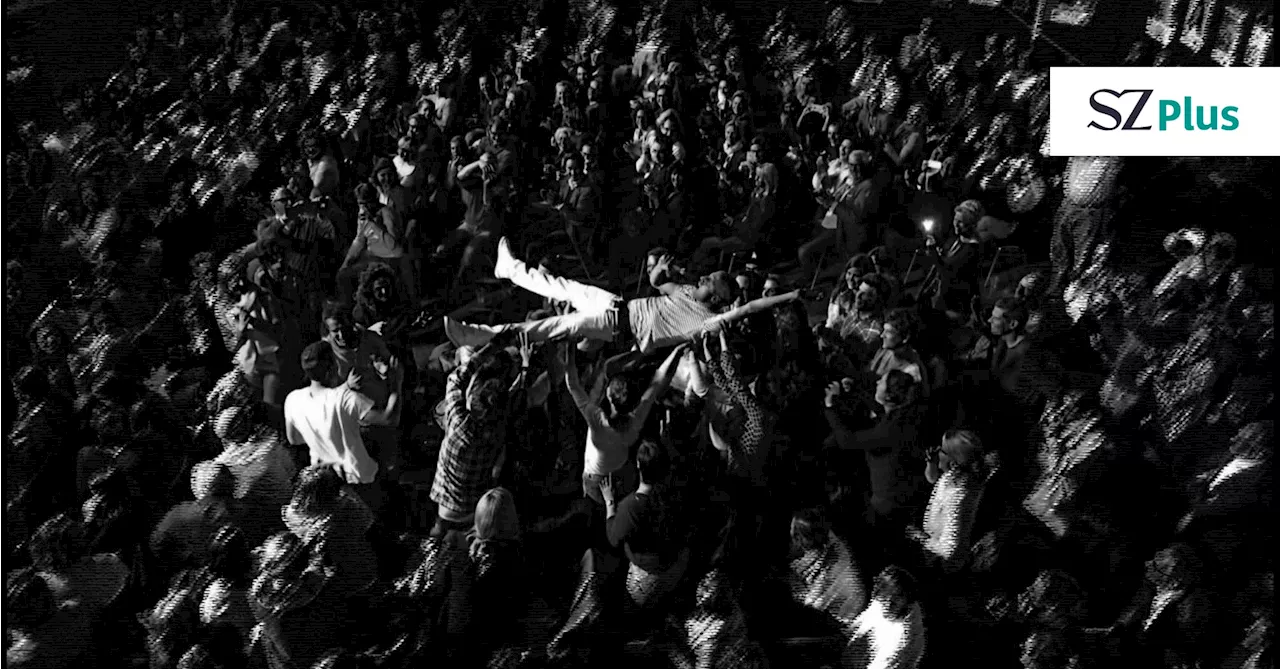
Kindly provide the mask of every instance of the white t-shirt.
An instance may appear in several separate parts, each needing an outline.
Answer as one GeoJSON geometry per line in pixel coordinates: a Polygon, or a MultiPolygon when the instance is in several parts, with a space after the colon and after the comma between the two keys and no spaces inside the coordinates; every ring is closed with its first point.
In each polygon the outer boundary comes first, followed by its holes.
{"type": "Polygon", "coordinates": [[[288,393],[284,405],[286,436],[291,445],[308,445],[312,465],[327,464],[339,464],[349,484],[373,483],[379,465],[368,454],[360,433],[360,421],[374,408],[374,402],[344,385],[335,388],[315,388],[308,386],[288,393]]]}

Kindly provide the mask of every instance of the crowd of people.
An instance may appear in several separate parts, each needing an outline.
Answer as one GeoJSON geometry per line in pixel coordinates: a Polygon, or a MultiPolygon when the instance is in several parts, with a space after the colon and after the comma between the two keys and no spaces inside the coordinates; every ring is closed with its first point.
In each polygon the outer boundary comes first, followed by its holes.
{"type": "Polygon", "coordinates": [[[1128,268],[1111,251],[1130,166],[1118,158],[1046,159],[1047,71],[1023,37],[991,35],[979,53],[944,43],[928,17],[906,34],[862,34],[838,6],[820,35],[805,35],[784,9],[750,56],[732,17],[671,2],[647,7],[634,29],[622,10],[599,2],[502,8],[517,19],[487,22],[499,10],[402,4],[360,8],[228,3],[201,21],[170,12],[138,30],[125,67],[103,87],[61,100],[60,116],[6,126],[4,543],[6,664],[13,667],[271,668],[604,666],[916,668],[962,659],[994,667],[1271,667],[1273,583],[1270,522],[1273,312],[1227,234],[1188,227],[1165,238],[1163,266],[1128,268]]]}

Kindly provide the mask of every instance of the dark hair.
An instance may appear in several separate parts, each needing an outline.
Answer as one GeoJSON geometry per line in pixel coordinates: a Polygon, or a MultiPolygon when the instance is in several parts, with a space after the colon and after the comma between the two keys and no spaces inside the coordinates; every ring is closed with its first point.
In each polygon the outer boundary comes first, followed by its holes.
{"type": "Polygon", "coordinates": [[[916,316],[910,309],[904,308],[896,308],[891,310],[886,314],[884,323],[886,326],[892,325],[904,342],[910,341],[917,333],[918,322],[916,316]]]}
{"type": "Polygon", "coordinates": [[[872,288],[883,301],[887,302],[891,292],[891,288],[887,279],[882,275],[876,272],[869,272],[861,276],[858,281],[858,285],[865,284],[872,288]]]}
{"type": "Polygon", "coordinates": [[[798,511],[793,515],[792,524],[794,528],[792,536],[794,546],[804,551],[824,549],[830,541],[831,526],[825,515],[820,508],[813,507],[798,511]]]}
{"type": "Polygon", "coordinates": [[[487,417],[502,405],[502,401],[506,389],[502,379],[495,377],[490,377],[479,381],[468,393],[468,397],[471,402],[470,412],[479,418],[487,417]]]}
{"type": "Polygon", "coordinates": [[[608,379],[605,396],[614,417],[625,415],[631,407],[633,397],[631,380],[624,374],[618,374],[608,379]]]}
{"type": "Polygon", "coordinates": [[[898,369],[892,369],[885,374],[885,399],[888,403],[898,406],[908,404],[913,398],[917,384],[916,379],[908,373],[898,369]]]}
{"type": "Polygon", "coordinates": [[[907,571],[896,565],[890,565],[880,572],[875,579],[873,587],[873,597],[885,601],[885,607],[887,615],[896,620],[902,620],[907,616],[918,597],[915,578],[907,571]]]}
{"type": "Polygon", "coordinates": [[[635,458],[637,468],[643,481],[650,484],[662,481],[667,475],[669,471],[669,459],[664,449],[659,445],[649,440],[645,440],[638,447],[635,458]]]}
{"type": "Polygon", "coordinates": [[[1005,312],[1005,318],[1016,322],[1015,332],[1022,332],[1025,328],[1028,318],[1028,310],[1023,300],[1013,297],[1003,297],[998,299],[994,307],[999,308],[1005,312]]]}
{"type": "Polygon", "coordinates": [[[83,553],[84,529],[83,524],[66,513],[61,513],[46,521],[34,532],[28,543],[28,549],[33,565],[42,569],[55,569],[72,563],[81,557],[83,553]]]}
{"type": "Polygon", "coordinates": [[[35,366],[24,366],[13,377],[12,384],[15,391],[23,395],[39,400],[48,396],[50,387],[47,372],[35,366]]]}
{"type": "Polygon", "coordinates": [[[252,577],[253,567],[250,550],[244,534],[234,525],[225,525],[218,529],[209,543],[209,561],[208,568],[212,576],[226,579],[234,584],[245,585],[252,577]]]}
{"type": "Polygon", "coordinates": [[[54,596],[47,582],[35,567],[27,567],[10,574],[6,580],[5,611],[19,628],[38,624],[54,611],[56,606],[54,596]]]}
{"type": "Polygon", "coordinates": [[[341,323],[348,323],[352,321],[351,306],[345,303],[335,300],[326,300],[323,305],[322,312],[322,321],[333,319],[337,320],[341,323]]]}
{"type": "Polygon", "coordinates": [[[229,498],[234,496],[237,483],[237,479],[229,466],[223,463],[218,463],[213,470],[211,478],[207,488],[208,496],[215,498],[229,498]]]}
{"type": "Polygon", "coordinates": [[[344,483],[331,465],[314,465],[304,469],[299,472],[292,498],[293,505],[300,511],[307,513],[327,513],[334,509],[339,499],[344,483]]]}

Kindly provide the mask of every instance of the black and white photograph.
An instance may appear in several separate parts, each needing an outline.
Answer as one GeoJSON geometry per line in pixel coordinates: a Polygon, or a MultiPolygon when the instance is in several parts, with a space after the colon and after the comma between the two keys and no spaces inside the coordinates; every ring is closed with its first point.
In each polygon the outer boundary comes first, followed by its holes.
{"type": "Polygon", "coordinates": [[[4,417],[3,472],[4,666],[16,669],[887,669],[1261,669],[1274,667],[1274,158],[1177,155],[1179,136],[1253,138],[1280,110],[1188,92],[1129,90],[1101,78],[1070,110],[1099,115],[1112,157],[1049,150],[1051,68],[1185,68],[1198,92],[1219,73],[1270,75],[1272,9],[1257,0],[337,0],[15,0],[4,4],[4,417]],[[1162,158],[1125,150],[1127,131],[1165,132],[1169,106],[1182,105],[1162,158]]]}

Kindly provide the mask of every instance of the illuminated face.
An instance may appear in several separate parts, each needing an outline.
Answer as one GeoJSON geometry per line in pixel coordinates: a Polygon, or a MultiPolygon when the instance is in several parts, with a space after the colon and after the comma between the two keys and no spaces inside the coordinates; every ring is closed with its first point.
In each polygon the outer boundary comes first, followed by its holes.
{"type": "Polygon", "coordinates": [[[854,297],[854,302],[855,308],[859,311],[871,311],[877,308],[880,303],[880,296],[877,290],[867,283],[861,283],[858,287],[854,297]]]}
{"type": "Polygon", "coordinates": [[[996,336],[1002,336],[1013,331],[1014,322],[1007,318],[1005,310],[997,306],[993,308],[988,321],[992,334],[996,336]]]}
{"type": "Polygon", "coordinates": [[[660,132],[666,137],[674,137],[675,131],[675,125],[674,121],[670,119],[665,119],[660,128],[660,132]]]}
{"type": "Polygon", "coordinates": [[[358,343],[358,334],[353,324],[345,319],[329,318],[324,321],[325,328],[327,333],[331,338],[334,344],[343,349],[354,349],[358,343]]]}
{"type": "Polygon", "coordinates": [[[882,331],[882,348],[888,350],[892,350],[904,343],[904,339],[901,334],[893,324],[885,322],[882,331]]]}
{"type": "Polygon", "coordinates": [[[781,292],[781,287],[776,279],[770,278],[765,281],[762,291],[762,297],[771,297],[779,295],[781,292]]]}

